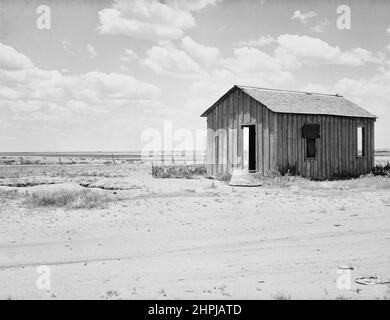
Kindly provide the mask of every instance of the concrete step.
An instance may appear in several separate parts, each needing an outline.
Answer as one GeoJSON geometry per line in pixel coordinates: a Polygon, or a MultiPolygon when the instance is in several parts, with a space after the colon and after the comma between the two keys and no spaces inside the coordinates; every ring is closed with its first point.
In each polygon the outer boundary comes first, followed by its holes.
{"type": "Polygon", "coordinates": [[[262,186],[262,185],[261,181],[257,178],[256,179],[256,174],[248,172],[247,170],[234,170],[229,184],[230,186],[243,187],[257,187],[262,186]]]}

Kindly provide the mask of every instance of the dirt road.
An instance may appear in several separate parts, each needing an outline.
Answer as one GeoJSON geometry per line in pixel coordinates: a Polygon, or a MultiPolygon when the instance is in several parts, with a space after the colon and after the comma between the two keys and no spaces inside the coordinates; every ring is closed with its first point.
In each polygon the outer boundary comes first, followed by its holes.
{"type": "MultiPolygon", "coordinates": [[[[221,182],[211,185],[209,180],[154,180],[145,177],[142,182],[148,187],[144,190],[136,190],[129,198],[100,209],[84,210],[50,209],[31,209],[24,206],[17,199],[1,206],[0,260],[0,299],[41,299],[45,298],[76,299],[88,298],[105,299],[175,298],[190,299],[224,298],[229,299],[267,299],[280,298],[337,299],[382,298],[390,296],[389,286],[385,284],[361,285],[354,282],[360,276],[377,276],[383,279],[390,279],[390,206],[389,183],[373,184],[372,180],[358,185],[352,182],[333,183],[317,182],[315,191],[309,186],[292,185],[286,188],[232,188],[221,182]],[[37,268],[42,265],[50,267],[51,290],[39,290],[36,284],[38,277],[37,268]],[[338,271],[338,266],[351,267],[351,290],[337,289],[336,280],[341,275],[346,275],[345,271],[338,271]]],[[[128,195],[128,191],[117,191],[128,195]]]]}

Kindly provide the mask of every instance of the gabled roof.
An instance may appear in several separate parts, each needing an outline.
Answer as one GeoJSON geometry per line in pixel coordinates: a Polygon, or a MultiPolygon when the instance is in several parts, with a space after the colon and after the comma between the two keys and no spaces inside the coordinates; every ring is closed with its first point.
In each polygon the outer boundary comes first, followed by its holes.
{"type": "Polygon", "coordinates": [[[240,89],[241,90],[251,97],[267,107],[272,111],[278,113],[310,114],[317,115],[332,115],[350,117],[375,118],[377,117],[352,102],[339,95],[332,95],[306,92],[271,89],[236,85],[230,90],[210,108],[204,112],[201,116],[204,117],[227,95],[236,89],[240,89]]]}

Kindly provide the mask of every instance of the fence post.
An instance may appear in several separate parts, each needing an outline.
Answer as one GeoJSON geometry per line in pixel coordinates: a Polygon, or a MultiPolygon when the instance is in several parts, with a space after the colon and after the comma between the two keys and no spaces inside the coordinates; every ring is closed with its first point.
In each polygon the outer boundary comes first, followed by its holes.
{"type": "Polygon", "coordinates": [[[197,161],[196,156],[196,149],[194,149],[193,152],[193,164],[196,165],[197,164],[196,159],[197,161]]]}
{"type": "Polygon", "coordinates": [[[61,158],[59,156],[59,162],[62,167],[62,165],[61,158]]]}
{"type": "Polygon", "coordinates": [[[113,153],[112,154],[112,159],[114,164],[116,164],[113,153]]]}

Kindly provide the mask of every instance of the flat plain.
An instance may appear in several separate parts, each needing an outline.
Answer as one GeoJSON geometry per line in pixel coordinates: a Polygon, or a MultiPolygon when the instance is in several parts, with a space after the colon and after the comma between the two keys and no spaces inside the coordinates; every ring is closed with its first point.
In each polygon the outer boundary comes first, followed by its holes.
{"type": "Polygon", "coordinates": [[[70,165],[48,164],[0,165],[0,299],[277,299],[388,299],[390,295],[390,181],[389,177],[367,176],[356,179],[337,181],[311,181],[296,177],[280,178],[257,188],[232,188],[225,182],[200,177],[192,179],[156,179],[151,176],[151,166],[147,164],[122,162],[114,164],[88,162],[70,165]],[[39,274],[36,269],[43,264],[50,267],[51,290],[40,290],[36,284],[39,274]],[[350,288],[337,286],[339,276],[350,276],[350,288]]]}

